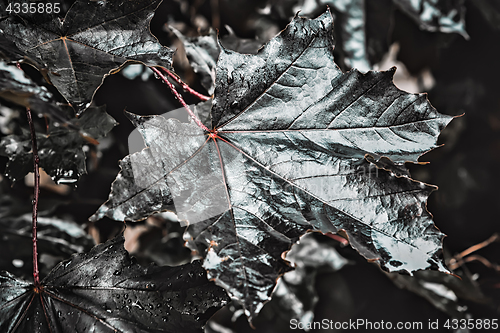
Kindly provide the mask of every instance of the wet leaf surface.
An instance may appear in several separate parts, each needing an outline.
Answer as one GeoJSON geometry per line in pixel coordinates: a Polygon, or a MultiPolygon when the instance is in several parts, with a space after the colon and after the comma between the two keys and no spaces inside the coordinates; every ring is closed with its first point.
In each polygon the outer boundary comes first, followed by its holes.
{"type": "MultiPolygon", "coordinates": [[[[89,143],[98,144],[96,140],[107,134],[117,123],[110,115],[105,112],[105,106],[91,108],[79,118],[74,118],[63,123],[51,122],[47,136],[37,132],[37,140],[40,162],[40,166],[58,183],[74,184],[82,174],[86,173],[84,145],[89,143]]],[[[29,172],[33,172],[33,159],[31,149],[31,139],[29,131],[25,128],[21,135],[14,134],[4,137],[0,142],[0,154],[9,158],[4,174],[14,181],[21,179],[29,172]]]]}
{"type": "MultiPolygon", "coordinates": [[[[38,222],[38,249],[41,254],[39,266],[42,276],[47,275],[55,263],[70,257],[72,254],[88,251],[93,247],[94,243],[93,239],[86,233],[82,227],[75,222],[56,218],[39,217],[38,222]]],[[[26,214],[18,217],[6,217],[2,216],[0,219],[0,230],[3,250],[0,259],[0,270],[6,270],[18,276],[22,276],[26,278],[32,276],[32,219],[31,214],[26,214]]],[[[9,202],[2,202],[3,205],[9,202]]]]}
{"type": "Polygon", "coordinates": [[[89,253],[77,255],[55,267],[43,281],[40,290],[36,291],[31,283],[19,279],[7,272],[0,273],[0,329],[4,332],[98,332],[189,332],[202,332],[202,326],[215,311],[227,302],[227,296],[223,290],[207,280],[206,275],[199,262],[176,267],[162,267],[152,266],[145,268],[135,263],[123,247],[124,237],[121,236],[93,248],[89,253]]]}
{"type": "Polygon", "coordinates": [[[219,42],[225,47],[231,50],[241,53],[255,54],[262,45],[262,43],[255,39],[246,39],[240,38],[228,27],[225,28],[230,32],[222,36],[219,41],[217,33],[213,30],[209,30],[209,34],[195,37],[186,37],[181,32],[171,26],[170,29],[184,45],[185,52],[193,71],[200,76],[200,82],[210,95],[214,94],[216,75],[216,65],[220,51],[219,42]]]}
{"type": "Polygon", "coordinates": [[[356,69],[344,74],[333,62],[332,17],[328,12],[314,20],[296,17],[283,32],[264,46],[257,55],[240,54],[223,48],[218,60],[215,95],[211,113],[216,136],[212,138],[195,126],[159,116],[129,116],[144,137],[147,148],[122,160],[120,173],[114,183],[110,198],[91,219],[107,216],[117,220],[138,220],[158,210],[175,208],[179,218],[189,225],[185,236],[190,247],[206,254],[204,264],[209,276],[243,304],[246,314],[252,319],[270,297],[277,278],[291,268],[281,257],[307,229],[328,232],[346,231],[352,246],[368,259],[379,263],[384,270],[406,272],[429,268],[446,271],[439,257],[443,235],[434,225],[425,205],[432,187],[405,177],[397,177],[365,160],[366,155],[378,160],[383,156],[402,168],[404,161],[417,162],[418,157],[436,146],[437,135],[453,118],[441,115],[430,105],[424,94],[410,94],[397,89],[392,82],[393,71],[360,73],[356,69]]]}
{"type": "Polygon", "coordinates": [[[0,26],[6,38],[15,43],[20,50],[48,68],[48,77],[68,102],[69,102],[79,114],[89,107],[95,91],[101,84],[104,77],[115,72],[125,61],[134,61],[141,62],[149,66],[162,66],[170,69],[173,51],[161,45],[149,30],[149,22],[161,0],[111,1],[88,1],[78,0],[72,6],[62,21],[56,14],[26,14],[12,15],[0,22],[0,26]]]}
{"type": "Polygon", "coordinates": [[[54,100],[53,95],[46,88],[35,83],[29,78],[25,76],[24,72],[13,65],[9,65],[1,59],[0,61],[0,98],[4,100],[24,107],[28,107],[39,114],[44,114],[49,116],[56,121],[65,122],[67,118],[64,113],[54,100]]]}

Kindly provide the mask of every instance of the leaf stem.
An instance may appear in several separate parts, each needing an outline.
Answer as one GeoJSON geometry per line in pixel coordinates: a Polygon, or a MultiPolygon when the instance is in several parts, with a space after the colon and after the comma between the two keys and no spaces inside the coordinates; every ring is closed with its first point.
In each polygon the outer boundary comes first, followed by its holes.
{"type": "Polygon", "coordinates": [[[163,82],[167,84],[172,92],[176,98],[183,106],[191,117],[196,123],[199,127],[208,132],[212,132],[211,130],[204,125],[189,107],[186,103],[182,97],[177,91],[171,82],[165,77],[161,71],[154,67],[150,67],[161,79],[163,82]]]}
{"type": "Polygon", "coordinates": [[[32,119],[32,114],[30,109],[26,107],[26,112],[30,129],[31,135],[33,157],[34,167],[34,197],[33,202],[32,225],[33,256],[33,270],[34,284],[37,289],[40,287],[40,281],[38,263],[37,234],[37,223],[38,205],[40,189],[39,185],[40,181],[39,164],[39,159],[36,139],[36,135],[32,119]]]}
{"type": "Polygon", "coordinates": [[[212,97],[206,96],[204,95],[199,93],[193,89],[174,74],[168,70],[164,68],[161,68],[163,71],[165,73],[170,77],[178,84],[181,86],[184,91],[186,91],[196,97],[203,101],[207,101],[212,97]]]}

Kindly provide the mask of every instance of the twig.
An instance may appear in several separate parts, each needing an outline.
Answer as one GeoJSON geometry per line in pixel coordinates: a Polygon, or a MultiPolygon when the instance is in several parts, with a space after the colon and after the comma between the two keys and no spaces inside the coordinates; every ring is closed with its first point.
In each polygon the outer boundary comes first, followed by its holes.
{"type": "Polygon", "coordinates": [[[181,80],[176,75],[164,68],[160,68],[178,84],[182,87],[183,90],[189,93],[203,101],[208,101],[211,97],[201,94],[194,90],[188,85],[181,80]]]}
{"type": "Polygon", "coordinates": [[[500,239],[499,235],[495,233],[486,240],[480,243],[470,247],[454,257],[455,259],[459,259],[464,257],[471,253],[472,253],[487,246],[492,243],[500,239]]]}
{"type": "Polygon", "coordinates": [[[39,157],[37,148],[36,135],[32,119],[32,114],[30,109],[26,107],[26,112],[31,134],[32,147],[34,167],[34,197],[33,201],[32,226],[33,255],[33,274],[34,280],[35,290],[38,290],[40,286],[40,281],[38,263],[37,235],[37,221],[38,205],[40,189],[39,157]]]}
{"type": "Polygon", "coordinates": [[[486,240],[482,242],[472,246],[458,254],[449,260],[448,265],[452,270],[457,268],[461,266],[465,263],[473,261],[479,261],[488,267],[499,271],[499,266],[495,264],[490,263],[487,259],[479,255],[475,255],[469,256],[470,254],[479,250],[487,246],[496,241],[500,240],[499,234],[495,233],[486,240]]]}
{"type": "Polygon", "coordinates": [[[205,126],[198,118],[185,102],[182,97],[176,90],[172,83],[168,81],[168,80],[163,74],[163,73],[156,68],[154,67],[150,67],[162,80],[163,82],[167,84],[172,92],[176,98],[183,106],[191,117],[196,123],[199,127],[208,132],[213,132],[205,126]]]}
{"type": "Polygon", "coordinates": [[[451,261],[449,266],[452,270],[457,268],[468,262],[477,261],[481,262],[483,265],[489,268],[500,272],[500,266],[491,262],[482,256],[478,255],[471,255],[466,257],[452,263],[451,264],[451,261]]]}

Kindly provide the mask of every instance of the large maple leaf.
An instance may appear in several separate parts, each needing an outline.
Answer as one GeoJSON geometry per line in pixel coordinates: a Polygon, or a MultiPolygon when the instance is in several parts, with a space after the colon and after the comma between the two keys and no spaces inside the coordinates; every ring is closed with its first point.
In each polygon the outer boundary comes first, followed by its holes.
{"type": "Polygon", "coordinates": [[[271,295],[277,278],[290,268],[281,257],[305,231],[337,232],[342,230],[348,235],[351,245],[367,258],[380,264],[385,270],[407,272],[430,268],[446,271],[439,258],[443,235],[434,225],[426,207],[426,200],[433,188],[404,176],[396,176],[391,172],[404,168],[404,161],[417,162],[418,157],[436,146],[437,136],[452,117],[439,114],[429,103],[425,94],[409,94],[398,89],[392,82],[394,71],[361,73],[355,69],[344,74],[333,61],[332,15],[328,12],[314,20],[297,17],[276,37],[270,41],[255,55],[241,54],[222,48],[217,65],[215,94],[211,111],[212,130],[205,132],[193,124],[185,124],[158,116],[129,116],[142,134],[148,148],[121,161],[122,170],[113,185],[109,199],[91,219],[97,219],[105,215],[118,220],[138,220],[154,212],[175,207],[178,216],[189,224],[185,237],[190,245],[200,250],[206,249],[205,267],[212,278],[242,303],[250,319],[256,315],[271,295]],[[385,165],[388,171],[376,168],[367,158],[380,166],[385,165]],[[383,158],[391,163],[379,163],[383,158]]]}
{"type": "Polygon", "coordinates": [[[121,236],[95,247],[88,253],[76,255],[56,266],[42,282],[42,286],[36,289],[32,283],[19,279],[6,272],[0,272],[0,330],[7,333],[18,332],[74,332],[78,333],[95,332],[173,332],[202,332],[202,327],[211,315],[229,300],[223,290],[206,279],[206,273],[198,262],[176,267],[142,267],[133,261],[123,246],[124,238],[121,236]]]}
{"type": "Polygon", "coordinates": [[[0,29],[8,40],[12,41],[24,53],[47,67],[50,80],[69,103],[80,113],[88,107],[95,91],[101,84],[105,76],[115,71],[127,61],[138,61],[150,66],[162,66],[170,69],[173,51],[161,45],[149,30],[149,22],[161,0],[109,1],[91,1],[77,0],[68,11],[63,21],[55,14],[40,13],[11,15],[7,19],[0,21],[0,29]]]}

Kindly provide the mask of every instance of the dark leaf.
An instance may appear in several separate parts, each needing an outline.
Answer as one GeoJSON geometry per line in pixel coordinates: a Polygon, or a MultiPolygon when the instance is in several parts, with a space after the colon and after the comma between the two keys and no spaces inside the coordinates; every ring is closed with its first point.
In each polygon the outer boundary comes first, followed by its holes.
{"type": "Polygon", "coordinates": [[[212,95],[215,88],[215,72],[217,59],[220,51],[217,41],[217,36],[215,31],[211,30],[207,36],[191,37],[186,37],[179,31],[173,27],[169,27],[172,32],[180,39],[184,46],[185,52],[193,71],[200,76],[202,86],[206,89],[209,94],[212,95]]]}
{"type": "Polygon", "coordinates": [[[486,304],[489,300],[484,296],[476,282],[471,280],[467,277],[462,278],[434,271],[419,271],[413,276],[408,276],[397,274],[387,273],[388,277],[400,288],[403,288],[415,293],[427,300],[438,309],[446,313],[453,318],[465,318],[465,307],[461,306],[460,298],[486,304]]]}
{"type": "Polygon", "coordinates": [[[306,325],[314,320],[314,310],[318,300],[318,293],[316,289],[315,282],[319,269],[335,271],[340,269],[349,262],[339,254],[334,247],[317,241],[311,232],[301,237],[300,242],[296,245],[294,245],[291,251],[287,253],[286,257],[294,266],[295,270],[285,273],[278,282],[269,305],[273,304],[281,309],[280,311],[290,315],[289,319],[296,319],[306,325]]]}
{"type": "Polygon", "coordinates": [[[366,155],[388,158],[400,166],[406,161],[417,162],[418,157],[436,146],[437,135],[453,117],[440,115],[430,104],[424,94],[410,94],[397,89],[392,82],[393,71],[360,73],[356,69],[344,74],[333,62],[332,17],[329,12],[314,20],[296,17],[283,32],[264,46],[257,55],[240,54],[223,48],[218,61],[215,95],[212,108],[212,126],[218,136],[212,138],[196,126],[157,116],[130,116],[142,135],[148,148],[121,161],[122,170],[115,181],[110,198],[92,218],[97,219],[105,215],[118,220],[137,220],[158,210],[175,206],[178,217],[189,225],[185,236],[190,246],[202,252],[207,249],[204,265],[212,278],[243,304],[248,317],[253,318],[270,297],[277,277],[291,269],[281,257],[307,229],[328,232],[346,231],[352,246],[368,259],[379,263],[385,270],[407,272],[430,268],[446,271],[439,257],[443,235],[434,225],[425,205],[432,187],[405,177],[396,177],[389,172],[377,168],[364,159],[366,155]]]}
{"type": "Polygon", "coordinates": [[[121,236],[93,248],[89,253],[76,255],[56,266],[42,282],[42,287],[36,290],[31,283],[21,280],[6,272],[0,273],[0,328],[2,332],[70,332],[133,332],[200,332],[203,325],[213,313],[227,302],[227,296],[223,290],[207,280],[206,275],[199,262],[176,267],[162,267],[152,266],[145,268],[135,263],[123,246],[124,238],[121,236]]]}
{"type": "Polygon", "coordinates": [[[23,71],[12,65],[8,65],[2,60],[0,60],[0,98],[24,107],[28,107],[40,114],[46,114],[57,121],[65,121],[64,112],[56,104],[53,99],[53,95],[44,87],[36,84],[30,79],[25,76],[23,71]]]}
{"type": "Polygon", "coordinates": [[[446,33],[458,33],[468,40],[468,35],[465,29],[465,9],[464,4],[465,0],[393,0],[395,4],[417,22],[421,29],[432,31],[438,31],[446,33]]]}
{"type": "Polygon", "coordinates": [[[0,58],[3,58],[3,60],[15,61],[19,61],[23,59],[24,57],[23,53],[17,48],[15,44],[6,38],[4,34],[0,34],[0,58]]]}
{"type": "Polygon", "coordinates": [[[311,18],[322,12],[328,7],[334,11],[335,19],[335,35],[337,40],[336,51],[339,55],[336,61],[341,67],[346,69],[355,68],[363,72],[373,69],[373,65],[379,62],[387,51],[392,19],[392,0],[367,1],[363,0],[342,1],[324,0],[272,0],[274,10],[283,18],[289,18],[298,13],[311,18]]]}
{"type": "MultiPolygon", "coordinates": [[[[65,124],[51,123],[48,135],[37,134],[37,142],[40,161],[40,165],[55,182],[72,184],[76,182],[82,174],[86,173],[84,145],[89,142],[99,143],[95,140],[106,134],[116,125],[116,121],[104,111],[105,106],[100,107],[92,107],[78,119],[73,119],[65,124]]],[[[24,177],[28,172],[33,171],[33,159],[31,149],[31,139],[30,134],[26,129],[22,135],[10,135],[0,140],[0,154],[9,158],[6,168],[5,173],[11,180],[16,181],[24,177]]]]}
{"type": "MultiPolygon", "coordinates": [[[[186,37],[179,31],[173,27],[169,27],[172,32],[180,39],[184,46],[185,52],[193,71],[201,77],[201,84],[211,96],[214,93],[216,72],[216,65],[220,50],[217,35],[214,30],[210,30],[208,35],[195,37],[186,37]]],[[[223,46],[231,50],[243,53],[248,53],[255,54],[262,45],[259,41],[250,39],[244,39],[237,37],[233,31],[228,27],[225,28],[229,31],[229,34],[223,36],[220,42],[223,46]]]]}
{"type": "MultiPolygon", "coordinates": [[[[55,263],[70,257],[72,254],[84,252],[90,250],[94,244],[93,239],[87,235],[81,226],[71,221],[54,218],[50,218],[39,216],[38,221],[38,250],[40,254],[39,268],[42,275],[47,275],[55,263]]],[[[6,216],[0,215],[0,231],[2,243],[2,255],[0,259],[0,270],[6,270],[25,277],[29,277],[32,272],[32,215],[29,213],[18,217],[6,216]]],[[[9,204],[9,202],[2,202],[2,204],[9,204]]]]}
{"type": "Polygon", "coordinates": [[[78,113],[83,112],[89,106],[95,91],[101,84],[104,77],[114,72],[126,61],[141,62],[149,66],[162,66],[170,69],[173,51],[161,45],[149,30],[149,22],[161,0],[111,1],[91,1],[77,0],[70,9],[61,24],[60,18],[53,14],[32,14],[14,15],[0,22],[0,27],[8,39],[14,42],[19,49],[48,68],[48,75],[51,81],[78,113]]]}

